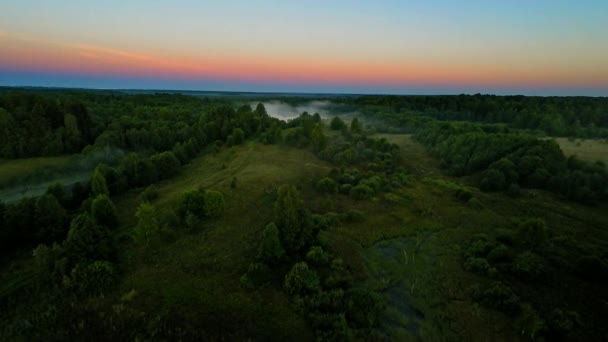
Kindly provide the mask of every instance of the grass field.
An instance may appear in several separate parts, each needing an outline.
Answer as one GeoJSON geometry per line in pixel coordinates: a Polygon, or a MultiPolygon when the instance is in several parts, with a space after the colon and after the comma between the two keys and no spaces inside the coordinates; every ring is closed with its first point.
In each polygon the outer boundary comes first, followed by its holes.
{"type": "Polygon", "coordinates": [[[593,162],[598,160],[602,161],[606,164],[608,164],[608,143],[606,140],[590,139],[584,139],[570,140],[567,138],[555,138],[566,156],[574,155],[578,156],[582,160],[593,162]]]}
{"type": "MultiPolygon", "coordinates": [[[[313,338],[305,321],[293,312],[287,298],[280,290],[281,280],[277,280],[277,286],[261,288],[252,292],[245,290],[240,286],[239,279],[255,256],[260,233],[264,226],[272,220],[274,199],[268,192],[279,185],[286,183],[300,183],[308,188],[311,180],[328,172],[329,166],[315,158],[310,152],[271,145],[249,144],[223,150],[216,155],[208,155],[195,159],[181,171],[180,175],[158,185],[160,197],[153,203],[160,211],[175,204],[183,192],[200,187],[222,191],[225,195],[226,207],[224,219],[206,223],[199,231],[178,233],[174,242],[164,245],[157,254],[145,256],[146,261],[141,263],[141,254],[135,255],[122,285],[122,291],[127,292],[133,289],[140,294],[135,300],[136,305],[155,312],[164,310],[188,322],[208,327],[216,327],[217,331],[207,332],[214,336],[227,336],[240,340],[252,335],[261,338],[307,340],[313,338]],[[233,177],[237,177],[237,189],[231,189],[230,183],[233,177]],[[231,335],[235,330],[246,335],[238,336],[231,335]]],[[[137,204],[137,191],[115,200],[123,224],[121,230],[129,230],[135,223],[133,215],[137,204]]]]}
{"type": "MultiPolygon", "coordinates": [[[[471,285],[485,280],[463,268],[463,253],[472,236],[481,233],[491,234],[497,230],[514,230],[513,217],[543,217],[556,241],[579,241],[589,254],[599,254],[608,249],[607,217],[608,206],[589,207],[559,200],[554,195],[540,191],[523,190],[523,195],[516,200],[501,193],[483,193],[463,179],[445,176],[437,163],[410,135],[398,134],[377,135],[401,146],[402,166],[411,174],[408,185],[365,201],[358,201],[341,194],[321,196],[313,190],[313,182],[328,173],[332,166],[305,150],[250,142],[215,153],[209,152],[186,164],[175,177],[156,184],[159,197],[152,203],[161,215],[174,207],[184,192],[200,187],[224,192],[226,205],[224,218],[202,223],[196,230],[165,226],[163,245],[151,250],[133,245],[129,237],[136,221],[134,216],[142,189],[135,189],[113,199],[119,213],[120,227],[114,232],[120,244],[124,278],[115,293],[105,298],[111,308],[117,305],[149,317],[165,328],[184,327],[190,331],[200,331],[200,339],[215,337],[231,340],[314,340],[313,332],[304,318],[296,312],[288,297],[281,291],[282,278],[278,277],[269,285],[253,290],[243,289],[239,280],[255,256],[262,228],[273,219],[274,190],[283,183],[294,184],[300,188],[306,206],[316,213],[357,209],[365,213],[365,221],[339,224],[325,232],[331,252],[341,258],[354,275],[357,286],[367,286],[383,294],[387,305],[381,320],[381,327],[391,340],[474,340],[515,341],[524,339],[512,327],[512,318],[473,302],[469,293],[471,285]],[[473,207],[454,196],[454,189],[467,188],[480,203],[482,207],[473,207]],[[238,179],[236,189],[229,186],[234,176],[238,179]]],[[[573,310],[585,313],[585,307],[595,305],[592,288],[581,288],[563,295],[567,303],[579,303],[573,310]]],[[[578,287],[580,282],[564,276],[565,283],[552,285],[578,287]]],[[[279,269],[274,274],[284,274],[288,269],[279,269]]]]}
{"type": "MultiPolygon", "coordinates": [[[[297,184],[301,189],[306,206],[322,214],[326,200],[330,199],[336,212],[357,209],[367,213],[365,222],[343,224],[326,231],[332,252],[343,259],[357,279],[385,295],[387,306],[381,326],[395,340],[437,340],[451,336],[474,340],[516,340],[520,338],[512,328],[508,317],[478,305],[468,295],[471,285],[482,280],[462,267],[462,253],[471,236],[500,229],[513,229],[512,217],[544,217],[554,235],[575,237],[582,240],[594,235],[601,241],[608,241],[607,233],[600,228],[608,225],[603,213],[608,207],[594,208],[561,201],[546,193],[532,190],[517,201],[503,194],[484,193],[444,175],[433,158],[408,135],[391,134],[382,136],[401,146],[404,167],[412,173],[410,185],[367,201],[355,201],[344,195],[319,196],[312,189],[312,182],[329,171],[330,165],[319,160],[309,152],[280,146],[251,143],[199,157],[183,168],[178,176],[158,184],[159,198],[153,203],[160,212],[176,203],[183,192],[200,187],[222,191],[227,199],[224,219],[206,223],[198,232],[177,232],[174,239],[152,255],[137,250],[126,253],[128,271],[121,287],[122,294],[134,290],[138,293],[133,305],[151,312],[163,311],[183,320],[217,328],[212,334],[240,339],[252,336],[283,339],[296,337],[305,340],[311,338],[311,332],[305,321],[294,312],[281,288],[281,278],[271,285],[251,292],[240,287],[239,278],[254,257],[261,230],[272,218],[273,198],[268,191],[283,183],[297,184]],[[472,208],[455,197],[452,189],[466,186],[482,204],[482,208],[472,208]],[[230,336],[235,323],[243,335],[230,336]],[[237,189],[229,188],[232,177],[237,177],[237,189]]],[[[125,234],[132,228],[139,190],[115,199],[125,234]]]]}
{"type": "Polygon", "coordinates": [[[64,165],[71,157],[71,155],[64,155],[66,156],[46,157],[40,157],[9,160],[5,159],[0,159],[0,184],[13,178],[19,176],[49,167],[55,167],[64,165]]]}

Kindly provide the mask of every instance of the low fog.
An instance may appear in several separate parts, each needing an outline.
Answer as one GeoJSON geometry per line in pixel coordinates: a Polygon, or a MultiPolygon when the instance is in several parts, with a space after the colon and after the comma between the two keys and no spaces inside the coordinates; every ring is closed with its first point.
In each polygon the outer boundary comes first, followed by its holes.
{"type": "MultiPolygon", "coordinates": [[[[270,116],[283,120],[289,120],[297,117],[304,112],[307,112],[312,115],[316,113],[319,113],[321,117],[326,118],[331,115],[331,108],[332,103],[329,101],[312,101],[302,104],[294,105],[277,100],[262,102],[270,116]]],[[[254,109],[258,102],[253,102],[250,104],[254,109]]]]}

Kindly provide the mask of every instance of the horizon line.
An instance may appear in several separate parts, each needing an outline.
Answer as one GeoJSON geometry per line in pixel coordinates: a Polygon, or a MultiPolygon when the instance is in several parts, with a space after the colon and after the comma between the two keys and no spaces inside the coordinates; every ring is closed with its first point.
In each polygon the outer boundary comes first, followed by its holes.
{"type": "Polygon", "coordinates": [[[404,93],[400,94],[396,93],[366,93],[332,92],[308,92],[304,91],[300,92],[261,91],[233,90],[217,90],[199,89],[195,90],[181,89],[143,88],[114,88],[92,87],[78,87],[22,85],[15,86],[11,85],[0,85],[0,88],[33,89],[66,90],[114,91],[119,92],[135,91],[139,91],[163,93],[207,93],[230,94],[275,95],[306,95],[310,96],[315,95],[321,95],[337,97],[342,96],[427,96],[431,97],[440,96],[472,96],[479,95],[486,96],[509,97],[519,96],[528,97],[543,97],[547,98],[554,97],[579,97],[602,98],[608,98],[608,95],[527,95],[519,93],[505,94],[474,92],[464,92],[456,94],[410,94],[404,93]]]}

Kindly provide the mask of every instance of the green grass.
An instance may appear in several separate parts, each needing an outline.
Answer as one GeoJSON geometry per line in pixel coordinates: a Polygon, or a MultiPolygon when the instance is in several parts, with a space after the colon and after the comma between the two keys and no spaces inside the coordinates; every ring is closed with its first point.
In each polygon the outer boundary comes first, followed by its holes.
{"type": "Polygon", "coordinates": [[[608,164],[608,143],[606,140],[592,139],[581,139],[571,140],[567,138],[555,138],[566,156],[575,155],[582,160],[593,162],[600,160],[607,164],[608,164]]]}
{"type": "Polygon", "coordinates": [[[65,156],[47,157],[39,157],[19,159],[0,159],[0,184],[8,181],[12,178],[33,172],[33,171],[40,170],[45,168],[61,166],[68,162],[68,160],[73,156],[69,155],[63,155],[65,156]]]}
{"type": "MultiPolygon", "coordinates": [[[[192,233],[178,232],[176,241],[165,245],[155,254],[134,253],[126,276],[121,287],[123,294],[134,288],[139,294],[133,303],[149,310],[165,310],[203,326],[216,327],[220,330],[211,333],[221,335],[236,331],[243,334],[232,338],[265,337],[281,340],[289,337],[305,340],[312,339],[307,323],[293,311],[286,296],[280,291],[280,282],[271,287],[267,287],[251,292],[240,287],[239,279],[254,258],[261,230],[273,217],[273,197],[268,194],[268,190],[284,183],[299,184],[308,187],[312,180],[328,172],[330,166],[318,160],[309,152],[291,148],[250,143],[246,145],[223,150],[216,155],[206,155],[192,161],[173,179],[157,184],[160,197],[153,203],[160,211],[169,208],[177,202],[183,192],[200,187],[222,191],[225,195],[226,207],[224,218],[207,223],[198,231],[192,233]],[[237,177],[237,189],[231,189],[230,183],[233,177],[237,177]]],[[[123,230],[129,230],[135,223],[133,216],[137,203],[137,191],[116,199],[123,230]]]]}

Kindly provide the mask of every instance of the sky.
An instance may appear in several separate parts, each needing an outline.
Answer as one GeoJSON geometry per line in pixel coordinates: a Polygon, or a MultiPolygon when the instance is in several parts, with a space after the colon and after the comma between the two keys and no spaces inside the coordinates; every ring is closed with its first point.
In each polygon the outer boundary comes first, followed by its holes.
{"type": "Polygon", "coordinates": [[[608,96],[608,0],[484,0],[455,1],[441,0],[414,1],[378,0],[374,1],[310,0],[305,1],[245,0],[205,1],[185,0],[106,0],[102,1],[50,0],[1,0],[0,5],[0,85],[136,89],[385,94],[451,94],[470,93],[608,96]]]}

